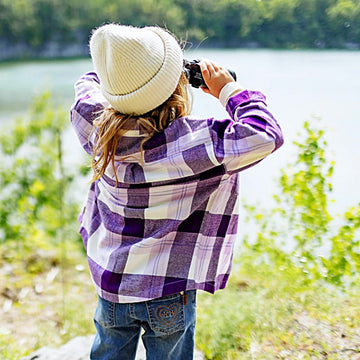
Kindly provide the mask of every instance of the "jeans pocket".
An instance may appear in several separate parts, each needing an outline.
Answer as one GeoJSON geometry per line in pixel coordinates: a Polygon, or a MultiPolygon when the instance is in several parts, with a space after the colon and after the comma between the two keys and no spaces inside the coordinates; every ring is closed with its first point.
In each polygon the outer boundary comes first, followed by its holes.
{"type": "Polygon", "coordinates": [[[98,297],[98,304],[95,313],[94,320],[103,327],[106,328],[114,327],[115,325],[115,306],[116,304],[106,300],[100,297],[98,297]]]}
{"type": "Polygon", "coordinates": [[[183,297],[181,294],[174,294],[176,295],[169,296],[162,298],[151,300],[146,303],[147,308],[149,317],[149,321],[151,329],[158,335],[169,335],[179,331],[183,331],[185,328],[184,310],[183,297]]]}

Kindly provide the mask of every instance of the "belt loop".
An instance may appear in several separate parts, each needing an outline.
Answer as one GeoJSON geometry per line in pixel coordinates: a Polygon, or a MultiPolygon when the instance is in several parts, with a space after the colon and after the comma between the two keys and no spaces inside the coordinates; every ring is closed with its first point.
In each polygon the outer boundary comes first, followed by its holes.
{"type": "Polygon", "coordinates": [[[187,304],[187,294],[183,291],[182,290],[181,294],[183,298],[183,305],[186,306],[187,304]]]}

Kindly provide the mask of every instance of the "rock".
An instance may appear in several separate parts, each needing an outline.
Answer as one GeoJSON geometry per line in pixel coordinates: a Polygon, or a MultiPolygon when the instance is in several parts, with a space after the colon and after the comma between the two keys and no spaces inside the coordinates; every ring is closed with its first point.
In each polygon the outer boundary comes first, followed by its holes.
{"type": "MultiPolygon", "coordinates": [[[[82,337],[77,337],[71,340],[67,343],[60,347],[56,349],[52,349],[47,347],[43,347],[32,354],[20,360],[89,360],[90,350],[93,340],[94,336],[84,336],[82,337]]],[[[140,340],[136,360],[146,360],[145,348],[140,340]]],[[[203,354],[200,351],[196,350],[194,360],[203,360],[204,358],[203,354]]]]}
{"type": "Polygon", "coordinates": [[[83,337],[77,337],[71,340],[67,343],[60,347],[56,349],[45,347],[38,350],[32,354],[20,360],[89,360],[90,350],[94,336],[85,336],[83,337]]]}

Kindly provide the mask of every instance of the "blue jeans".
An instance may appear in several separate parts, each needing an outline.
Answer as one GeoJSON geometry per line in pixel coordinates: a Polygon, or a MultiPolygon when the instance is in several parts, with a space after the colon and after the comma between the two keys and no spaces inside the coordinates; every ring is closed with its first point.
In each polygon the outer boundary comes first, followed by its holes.
{"type": "Polygon", "coordinates": [[[98,304],[95,314],[94,321],[97,331],[91,351],[90,360],[134,360],[141,331],[143,329],[142,340],[146,350],[147,360],[192,360],[194,353],[194,339],[196,319],[196,289],[148,301],[136,303],[112,303],[99,297],[98,304]]]}

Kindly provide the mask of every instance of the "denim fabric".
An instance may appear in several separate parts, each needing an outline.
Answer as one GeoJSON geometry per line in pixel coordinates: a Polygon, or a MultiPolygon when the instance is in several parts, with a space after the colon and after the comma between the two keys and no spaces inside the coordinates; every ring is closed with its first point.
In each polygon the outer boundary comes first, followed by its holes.
{"type": "Polygon", "coordinates": [[[98,304],[95,314],[94,320],[97,331],[91,351],[90,360],[135,360],[137,347],[142,329],[144,330],[142,338],[146,350],[147,360],[192,360],[194,353],[194,339],[196,319],[196,289],[144,302],[134,303],[113,303],[99,297],[98,304]]]}

